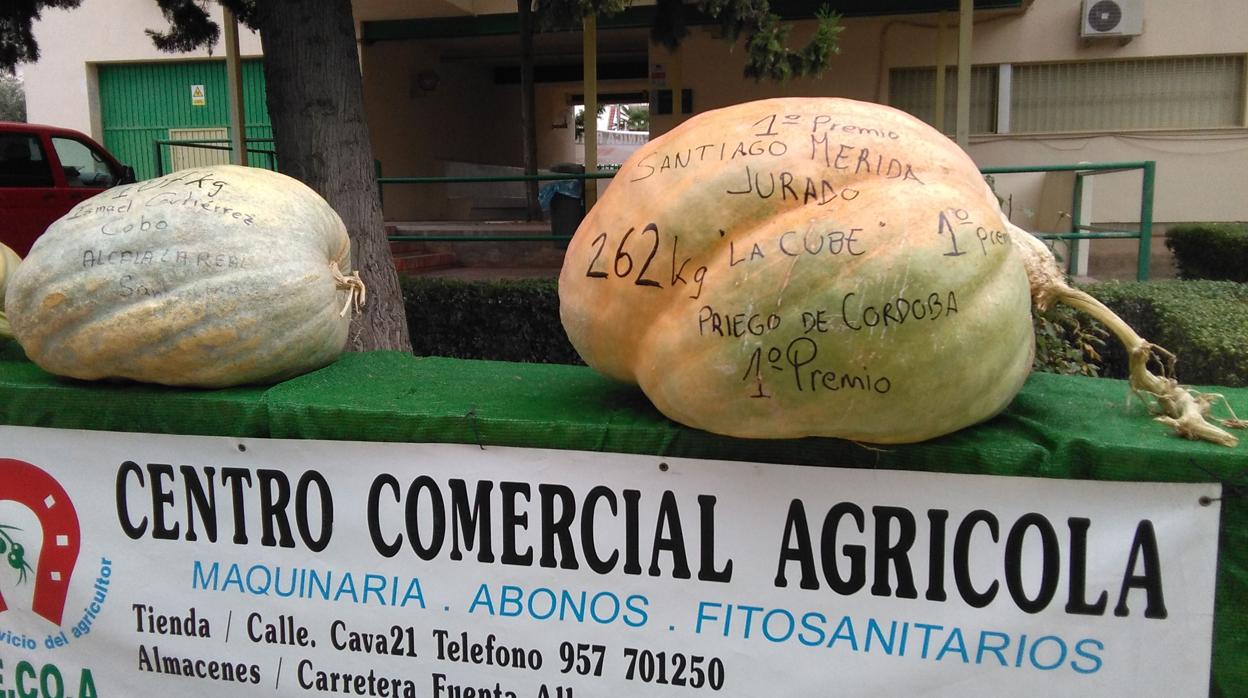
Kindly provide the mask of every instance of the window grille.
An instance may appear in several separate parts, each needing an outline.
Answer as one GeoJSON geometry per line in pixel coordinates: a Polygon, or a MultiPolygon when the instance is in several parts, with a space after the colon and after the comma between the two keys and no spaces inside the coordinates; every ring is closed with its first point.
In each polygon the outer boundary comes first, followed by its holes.
{"type": "Polygon", "coordinates": [[[1243,117],[1245,58],[1240,56],[1200,56],[1069,63],[1021,64],[1014,65],[1011,102],[1011,130],[1017,132],[1045,132],[1171,128],[1209,128],[1241,125],[1243,117]]]}
{"type": "MultiPolygon", "coordinates": [[[[899,68],[890,71],[889,86],[889,104],[910,113],[930,124],[934,123],[935,108],[934,104],[936,71],[934,67],[922,68],[899,68]]],[[[970,134],[993,133],[996,129],[997,66],[973,66],[971,77],[970,134]]],[[[956,123],[957,72],[955,66],[946,69],[944,131],[953,134],[956,123]]]]}
{"type": "MultiPolygon", "coordinates": [[[[1179,128],[1190,129],[1244,126],[1246,62],[1245,55],[1214,55],[1082,62],[1013,64],[1008,108],[1010,132],[1031,133],[1179,128]]],[[[931,124],[934,120],[935,68],[903,68],[890,71],[889,103],[931,124]]],[[[997,132],[998,67],[977,65],[972,71],[971,134],[981,134],[997,132]]],[[[956,103],[956,70],[951,67],[946,74],[945,131],[953,133],[956,103]]]]}

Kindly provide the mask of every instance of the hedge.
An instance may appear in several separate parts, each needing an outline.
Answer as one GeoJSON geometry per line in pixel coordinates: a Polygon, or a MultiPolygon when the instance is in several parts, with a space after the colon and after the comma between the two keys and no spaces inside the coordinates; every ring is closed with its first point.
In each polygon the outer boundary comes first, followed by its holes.
{"type": "MultiPolygon", "coordinates": [[[[1177,355],[1177,378],[1185,384],[1248,387],[1248,285],[1227,281],[1172,281],[1089,284],[1085,289],[1112,309],[1142,336],[1177,355]]],[[[1114,342],[1108,342],[1103,354],[1106,376],[1125,377],[1127,368],[1126,356],[1114,342]]]]}
{"type": "MultiPolygon", "coordinates": [[[[419,355],[543,363],[583,364],[565,335],[559,317],[556,279],[469,281],[424,277],[405,277],[403,285],[413,349],[419,355]]],[[[1178,355],[1178,378],[1186,384],[1248,386],[1248,285],[1222,281],[1161,281],[1093,284],[1085,289],[1116,312],[1143,336],[1178,355]]],[[[1034,370],[1125,378],[1127,369],[1126,355],[1112,338],[1099,345],[1095,338],[1095,323],[1065,311],[1035,320],[1040,345],[1034,370]],[[1099,360],[1087,350],[1088,343],[1099,356],[1099,360]]]]}
{"type": "Polygon", "coordinates": [[[1204,223],[1173,226],[1168,230],[1165,244],[1173,254],[1180,277],[1186,279],[1203,279],[1248,282],[1248,224],[1238,223],[1204,223]]]}
{"type": "MultiPolygon", "coordinates": [[[[467,281],[427,277],[412,276],[402,279],[413,350],[418,355],[527,362],[579,364],[583,363],[568,340],[559,319],[557,283],[554,279],[467,281]]],[[[1085,320],[1080,322],[1071,310],[1036,319],[1038,342],[1036,369],[1054,373],[1096,375],[1100,367],[1090,359],[1083,345],[1096,339],[1084,331],[1092,325],[1085,320]]]]}
{"type": "Polygon", "coordinates": [[[535,279],[488,281],[466,281],[431,277],[409,276],[402,279],[407,319],[414,353],[418,355],[521,362],[579,364],[583,363],[568,339],[559,318],[557,284],[555,279],[535,279]]]}

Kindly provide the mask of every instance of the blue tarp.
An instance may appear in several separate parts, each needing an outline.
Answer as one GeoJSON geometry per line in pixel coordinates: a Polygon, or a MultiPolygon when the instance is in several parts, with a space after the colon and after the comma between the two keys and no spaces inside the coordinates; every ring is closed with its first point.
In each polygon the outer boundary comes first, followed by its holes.
{"type": "Polygon", "coordinates": [[[551,203],[556,193],[578,200],[582,198],[582,183],[580,179],[557,180],[542,186],[539,191],[539,203],[543,211],[550,211],[551,203]]]}

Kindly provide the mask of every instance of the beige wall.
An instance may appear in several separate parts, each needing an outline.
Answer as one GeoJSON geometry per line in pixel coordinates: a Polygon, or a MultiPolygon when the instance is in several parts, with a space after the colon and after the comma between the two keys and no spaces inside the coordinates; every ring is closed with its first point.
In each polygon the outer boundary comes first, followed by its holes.
{"type": "MultiPolygon", "coordinates": [[[[1079,38],[1081,0],[1037,0],[1024,12],[983,12],[975,17],[972,63],[987,64],[1248,52],[1248,15],[1243,0],[1154,0],[1145,3],[1146,20],[1144,34],[1121,46],[1117,41],[1085,43],[1079,38]]],[[[699,110],[764,97],[829,95],[884,102],[887,97],[887,75],[890,68],[935,65],[937,44],[936,14],[845,20],[840,39],[841,50],[822,79],[796,80],[784,85],[741,80],[745,51],[743,43],[727,48],[711,27],[696,27],[682,50],[686,86],[696,86],[703,95],[699,110]]],[[[944,48],[947,63],[954,65],[957,51],[957,14],[949,12],[944,48]]],[[[814,22],[798,22],[792,38],[797,42],[809,38],[814,22]]],[[[654,60],[662,61],[666,53],[660,49],[651,49],[654,60]]]]}
{"type": "MultiPolygon", "coordinates": [[[[1248,220],[1248,197],[1242,195],[1248,160],[1248,127],[1207,130],[1180,130],[1073,134],[972,136],[968,151],[981,167],[1151,160],[1158,162],[1154,221],[1248,220]]],[[[1136,57],[1248,53],[1248,11],[1243,0],[1146,1],[1144,34],[1123,45],[1116,41],[1086,43],[1079,38],[1080,0],[1043,0],[1032,3],[1025,12],[982,13],[975,19],[972,64],[988,64],[1107,59],[1136,57]]],[[[683,85],[694,89],[694,102],[698,112],[752,99],[782,96],[832,96],[886,102],[890,68],[936,65],[936,15],[845,20],[840,52],[822,78],[795,80],[783,85],[743,79],[744,45],[729,47],[709,28],[697,27],[681,52],[683,85]]],[[[1136,175],[1101,176],[1094,180],[1089,222],[1138,220],[1140,177],[1136,175]]],[[[1016,195],[1015,223],[1042,228],[1048,219],[1059,217],[1051,195],[1040,198],[1042,184],[1034,178],[1008,177],[1001,182],[1003,195],[1016,195]]],[[[944,54],[949,65],[956,64],[956,14],[949,12],[944,54]]],[[[678,118],[652,116],[654,134],[671,130],[678,118]]],[[[814,22],[799,23],[794,39],[808,37],[814,22]]],[[[672,60],[663,50],[652,48],[651,63],[672,60]]]]}
{"type": "MultiPolygon", "coordinates": [[[[440,63],[438,54],[416,42],[381,42],[361,51],[365,81],[365,104],[376,158],[381,161],[383,174],[391,176],[442,176],[442,160],[454,160],[499,164],[511,161],[513,147],[497,125],[501,114],[509,112],[509,95],[493,87],[490,73],[466,64],[440,63]],[[437,76],[437,86],[429,90],[421,89],[417,78],[425,70],[437,76]]],[[[445,190],[435,185],[388,185],[384,192],[386,219],[440,218],[445,216],[445,190]]]]}
{"type": "MultiPolygon", "coordinates": [[[[493,69],[488,61],[444,61],[432,42],[392,41],[364,46],[361,51],[365,82],[365,103],[376,157],[381,161],[385,176],[439,176],[444,174],[444,161],[455,161],[520,168],[523,164],[520,122],[520,93],[518,85],[494,85],[493,69]],[[429,91],[418,88],[416,78],[424,70],[438,75],[437,87],[429,91]]],[[[584,91],[582,82],[541,83],[535,89],[535,115],[538,168],[577,160],[570,100],[584,91]],[[552,125],[566,112],[567,128],[556,128],[552,125]]],[[[384,213],[388,220],[454,218],[463,213],[458,202],[448,202],[446,188],[436,185],[386,185],[384,213]]],[[[600,81],[600,92],[637,91],[647,88],[643,80],[600,81]]]]}
{"type": "MultiPolygon", "coordinates": [[[[1085,136],[1038,138],[1018,137],[973,139],[969,151],[979,165],[986,167],[1026,164],[1073,164],[1083,162],[1110,162],[1152,160],[1157,163],[1154,203],[1154,222],[1225,221],[1248,221],[1248,197],[1243,194],[1248,160],[1248,131],[1237,129],[1229,132],[1185,131],[1151,135],[1090,134],[1085,136]]],[[[1090,214],[1084,218],[1093,222],[1139,220],[1141,175],[1137,172],[1097,176],[1091,179],[1092,197],[1090,214]]],[[[1015,211],[1014,222],[1023,227],[1052,218],[1057,210],[1024,201],[1024,205],[1031,207],[1035,215],[1015,211]]]]}
{"type": "MultiPolygon", "coordinates": [[[[98,113],[98,86],[94,67],[97,63],[117,61],[180,60],[209,57],[209,52],[203,50],[185,54],[169,54],[158,51],[145,33],[146,28],[162,31],[168,26],[154,0],[85,0],[77,10],[47,9],[33,29],[42,55],[38,62],[23,66],[29,121],[73,128],[90,134],[98,139],[102,136],[98,113]]],[[[261,54],[259,36],[243,27],[240,32],[240,52],[248,57],[261,54]]],[[[208,7],[219,23],[221,19],[221,8],[213,2],[208,7]]],[[[219,58],[224,55],[224,49],[219,43],[211,53],[219,58]]]]}

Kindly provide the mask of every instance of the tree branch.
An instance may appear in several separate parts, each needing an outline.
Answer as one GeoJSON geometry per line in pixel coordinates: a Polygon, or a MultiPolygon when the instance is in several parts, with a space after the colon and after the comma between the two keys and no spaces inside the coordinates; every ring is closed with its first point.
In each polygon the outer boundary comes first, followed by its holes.
{"type": "Polygon", "coordinates": [[[37,61],[40,54],[32,29],[34,21],[40,19],[42,10],[47,8],[66,9],[77,8],[82,0],[4,0],[0,5],[0,71],[12,74],[19,63],[31,63],[37,61]]]}
{"type": "Polygon", "coordinates": [[[150,29],[145,31],[159,50],[172,53],[188,52],[200,47],[206,47],[210,50],[220,37],[220,26],[210,18],[204,6],[203,0],[155,0],[169,24],[168,32],[160,32],[150,29]]]}

